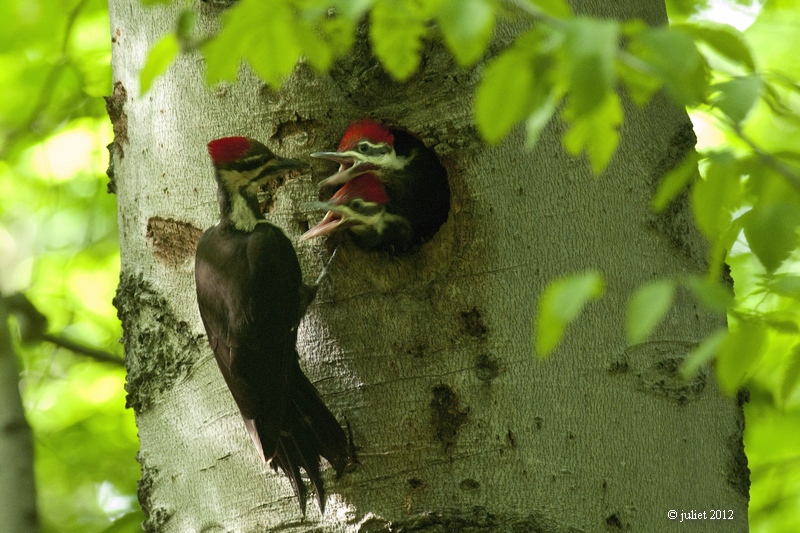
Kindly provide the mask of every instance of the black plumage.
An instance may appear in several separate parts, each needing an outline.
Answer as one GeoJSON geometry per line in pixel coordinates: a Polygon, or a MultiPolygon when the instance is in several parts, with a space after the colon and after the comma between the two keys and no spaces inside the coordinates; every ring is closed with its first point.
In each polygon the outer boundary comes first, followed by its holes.
{"type": "Polygon", "coordinates": [[[351,459],[347,436],[300,368],[296,346],[298,326],[317,289],[303,284],[300,266],[292,243],[280,228],[266,221],[258,209],[255,194],[257,185],[274,175],[305,167],[301,162],[276,157],[263,145],[249,139],[235,137],[216,140],[209,144],[219,186],[220,222],[205,232],[198,243],[195,270],[198,304],[209,342],[224,378],[240,410],[247,429],[261,457],[276,469],[280,468],[289,478],[304,514],[307,492],[300,470],[304,470],[311,480],[320,508],[324,513],[324,489],[320,473],[320,457],[325,457],[340,475],[351,459]]]}
{"type": "Polygon", "coordinates": [[[399,156],[411,159],[406,167],[399,171],[382,173],[383,179],[389,199],[387,210],[390,214],[395,214],[409,221],[412,231],[411,244],[418,245],[430,240],[447,219],[450,206],[450,191],[446,171],[433,151],[411,135],[401,130],[393,130],[394,148],[399,156]]]}
{"type": "Polygon", "coordinates": [[[372,120],[366,119],[351,124],[345,132],[336,151],[311,153],[313,157],[327,159],[339,163],[339,170],[319,183],[321,188],[342,185],[327,202],[313,202],[309,207],[329,211],[319,223],[304,234],[302,238],[309,239],[344,230],[351,234],[356,245],[364,249],[386,251],[396,254],[412,252],[432,238],[449,217],[450,193],[447,171],[439,161],[434,151],[412,135],[402,130],[391,130],[372,120]]]}

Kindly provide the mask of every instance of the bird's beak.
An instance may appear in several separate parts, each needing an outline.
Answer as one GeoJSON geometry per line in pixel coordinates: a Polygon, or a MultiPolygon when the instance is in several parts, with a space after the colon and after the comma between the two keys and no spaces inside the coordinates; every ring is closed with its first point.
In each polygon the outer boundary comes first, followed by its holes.
{"type": "Polygon", "coordinates": [[[350,151],[346,152],[316,152],[311,154],[311,157],[326,159],[334,161],[340,164],[340,170],[322,181],[317,185],[320,189],[327,186],[340,185],[358,176],[367,172],[373,172],[379,169],[378,166],[370,162],[360,160],[355,152],[350,151]]]}
{"type": "Polygon", "coordinates": [[[352,165],[356,162],[356,158],[354,152],[349,151],[345,152],[315,152],[310,154],[311,157],[332,160],[344,166],[348,166],[352,165]]]}
{"type": "Polygon", "coordinates": [[[346,206],[324,202],[312,202],[305,206],[313,210],[328,210],[325,216],[318,224],[311,228],[301,236],[301,240],[306,240],[330,234],[336,231],[345,229],[360,223],[357,218],[351,218],[352,210],[346,206]]]}
{"type": "Polygon", "coordinates": [[[360,161],[347,168],[341,169],[336,173],[321,181],[318,185],[320,189],[327,186],[340,185],[345,183],[358,176],[368,172],[373,172],[379,169],[379,167],[373,163],[360,161]]]}
{"type": "Polygon", "coordinates": [[[302,173],[310,170],[310,165],[306,162],[294,159],[286,158],[276,156],[269,160],[267,165],[269,169],[269,174],[277,174],[282,172],[297,171],[302,173]]]}

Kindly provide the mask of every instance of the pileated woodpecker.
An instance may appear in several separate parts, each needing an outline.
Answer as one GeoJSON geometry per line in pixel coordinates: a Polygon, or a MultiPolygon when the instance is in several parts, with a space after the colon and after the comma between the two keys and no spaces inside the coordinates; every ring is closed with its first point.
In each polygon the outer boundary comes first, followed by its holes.
{"type": "Polygon", "coordinates": [[[304,239],[325,235],[338,230],[349,229],[357,245],[364,248],[403,252],[430,239],[447,219],[450,200],[450,194],[446,171],[439,162],[434,152],[410,134],[399,130],[393,131],[373,121],[366,119],[352,124],[345,132],[336,152],[313,152],[312,157],[328,159],[339,163],[339,170],[321,182],[320,187],[345,184],[327,203],[313,203],[314,207],[329,210],[322,221],[303,235],[304,239]]]}
{"type": "Polygon", "coordinates": [[[258,206],[256,195],[260,183],[294,170],[306,170],[308,165],[296,160],[277,157],[263,143],[244,137],[226,137],[209,142],[208,148],[215,170],[220,211],[220,222],[206,231],[198,243],[195,266],[197,298],[201,316],[218,365],[243,417],[246,428],[260,456],[287,474],[304,515],[307,490],[301,476],[300,467],[309,475],[320,509],[324,513],[324,490],[320,472],[320,457],[325,457],[340,475],[351,459],[348,438],[300,367],[296,344],[298,326],[317,289],[304,285],[297,256],[291,242],[281,229],[265,220],[258,206]]]}
{"type": "Polygon", "coordinates": [[[301,238],[308,239],[348,228],[354,241],[361,248],[382,250],[390,252],[402,252],[408,250],[413,244],[413,230],[408,220],[404,217],[387,211],[387,206],[389,199],[384,186],[374,173],[367,173],[356,176],[344,184],[331,198],[328,202],[311,202],[309,207],[329,210],[323,220],[304,234],[301,238]]]}

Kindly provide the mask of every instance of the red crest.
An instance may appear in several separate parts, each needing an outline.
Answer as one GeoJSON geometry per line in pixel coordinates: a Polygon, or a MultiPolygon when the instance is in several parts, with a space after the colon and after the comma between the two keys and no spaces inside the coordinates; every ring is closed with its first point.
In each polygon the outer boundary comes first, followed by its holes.
{"type": "Polygon", "coordinates": [[[351,124],[347,129],[342,138],[337,151],[346,151],[352,148],[359,142],[363,140],[367,140],[374,144],[383,143],[392,145],[394,140],[393,136],[387,128],[376,122],[369,119],[365,119],[351,124]]]}
{"type": "Polygon", "coordinates": [[[221,164],[230,162],[238,159],[251,149],[251,143],[249,139],[245,137],[235,136],[233,137],[226,137],[214,140],[208,143],[208,150],[214,164],[221,164]]]}
{"type": "Polygon", "coordinates": [[[382,205],[387,203],[389,199],[384,186],[374,174],[368,173],[357,176],[346,183],[330,198],[332,202],[339,205],[345,205],[357,198],[382,205]]]}

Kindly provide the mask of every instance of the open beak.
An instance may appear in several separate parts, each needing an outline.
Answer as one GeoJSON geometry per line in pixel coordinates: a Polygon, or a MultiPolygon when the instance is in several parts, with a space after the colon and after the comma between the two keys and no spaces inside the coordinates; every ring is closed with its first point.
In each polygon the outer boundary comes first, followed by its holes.
{"type": "Polygon", "coordinates": [[[338,163],[344,167],[353,165],[356,159],[353,152],[348,151],[346,152],[315,152],[310,154],[311,157],[331,160],[338,163]]]}
{"type": "Polygon", "coordinates": [[[320,189],[327,186],[340,185],[358,176],[367,172],[373,172],[379,169],[378,165],[368,162],[359,160],[353,152],[316,152],[311,154],[311,157],[320,158],[331,160],[340,163],[340,170],[322,181],[317,185],[320,189]]]}
{"type": "Polygon", "coordinates": [[[368,172],[373,172],[379,169],[378,165],[368,162],[358,162],[347,168],[341,169],[336,173],[321,181],[318,185],[319,189],[327,186],[343,184],[358,176],[368,172]]]}
{"type": "Polygon", "coordinates": [[[301,240],[306,240],[326,235],[361,223],[356,219],[351,218],[352,210],[346,206],[325,202],[313,202],[306,205],[311,209],[316,210],[328,210],[325,216],[318,224],[311,228],[301,236],[301,240]]]}

